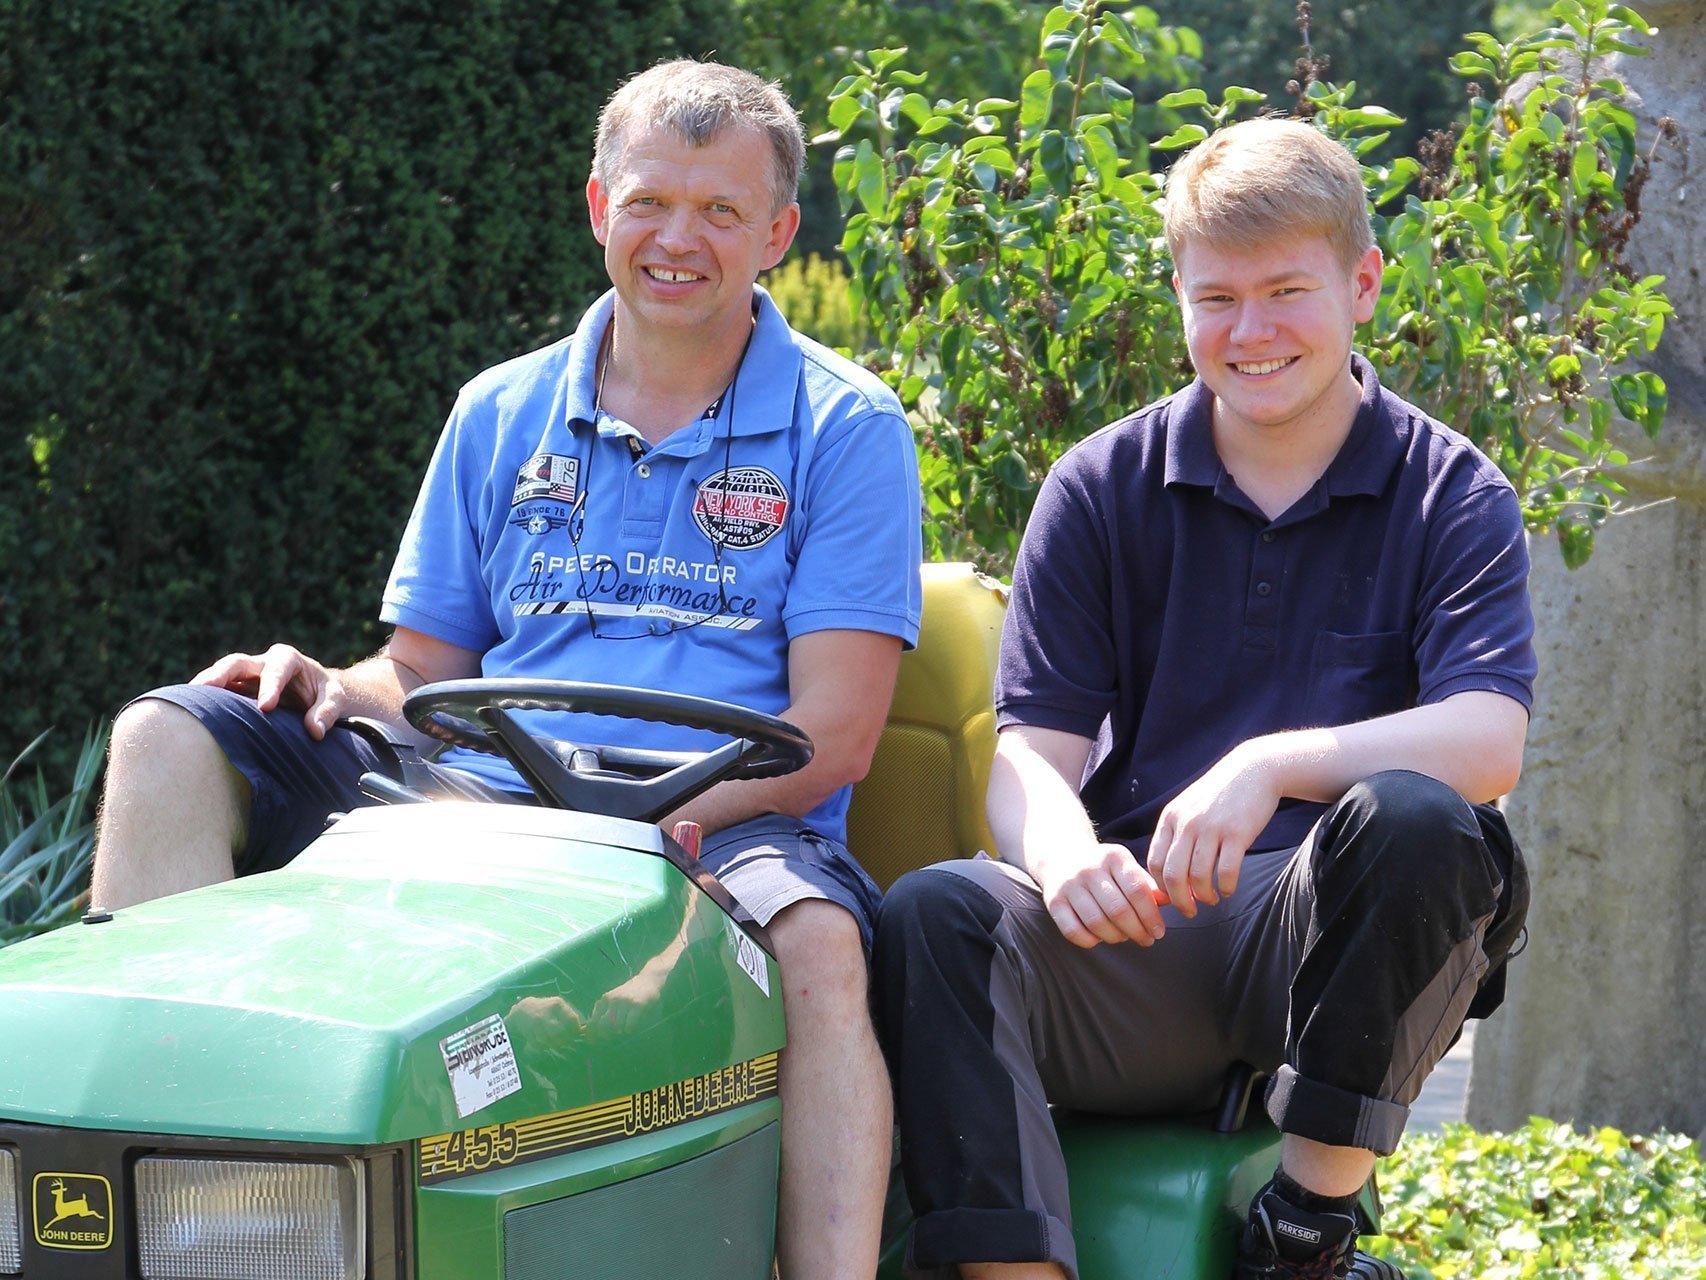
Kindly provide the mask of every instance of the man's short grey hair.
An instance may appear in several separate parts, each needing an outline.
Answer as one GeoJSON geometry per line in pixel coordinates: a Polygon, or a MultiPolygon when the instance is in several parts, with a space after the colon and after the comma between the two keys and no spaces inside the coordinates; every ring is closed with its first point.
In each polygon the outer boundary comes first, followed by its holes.
{"type": "Polygon", "coordinates": [[[624,141],[633,126],[666,128],[690,147],[704,147],[729,128],[751,127],[767,136],[773,151],[772,173],[773,216],[795,200],[805,159],[805,138],[799,116],[780,87],[744,70],[717,63],[682,59],[661,63],[629,79],[611,97],[600,113],[593,162],[593,174],[607,188],[621,166],[624,141]]]}

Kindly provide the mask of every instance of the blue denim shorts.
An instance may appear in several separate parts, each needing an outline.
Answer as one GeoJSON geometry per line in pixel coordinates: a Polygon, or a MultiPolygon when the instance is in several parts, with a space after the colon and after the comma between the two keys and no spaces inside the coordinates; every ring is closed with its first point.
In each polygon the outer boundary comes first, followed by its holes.
{"type": "Polygon", "coordinates": [[[376,802],[358,789],[360,777],[369,770],[393,775],[395,766],[378,745],[340,722],[319,742],[309,736],[300,710],[261,711],[252,697],[212,686],[185,684],[156,689],[143,696],[173,703],[196,717],[250,788],[249,832],[246,844],[235,865],[239,875],[275,869],[289,862],[325,829],[330,815],[376,802]]]}
{"type": "MultiPolygon", "coordinates": [[[[223,688],[185,684],[160,688],[143,696],[173,703],[196,717],[251,789],[248,841],[234,868],[239,876],[283,867],[324,830],[330,815],[377,802],[359,789],[359,778],[369,770],[397,778],[398,766],[388,749],[341,721],[318,742],[308,735],[300,710],[260,711],[253,698],[223,688]]],[[[868,954],[881,892],[844,846],[815,832],[797,818],[765,814],[705,837],[699,858],[762,925],[791,903],[812,898],[836,902],[858,921],[868,954]]],[[[455,770],[431,765],[435,774],[456,780],[458,789],[475,785],[486,799],[532,804],[533,796],[499,791],[455,770]]]]}
{"type": "Polygon", "coordinates": [[[868,957],[882,891],[843,845],[818,833],[796,818],[768,813],[704,837],[700,859],[763,926],[785,907],[806,899],[828,900],[844,908],[857,921],[868,957]]]}

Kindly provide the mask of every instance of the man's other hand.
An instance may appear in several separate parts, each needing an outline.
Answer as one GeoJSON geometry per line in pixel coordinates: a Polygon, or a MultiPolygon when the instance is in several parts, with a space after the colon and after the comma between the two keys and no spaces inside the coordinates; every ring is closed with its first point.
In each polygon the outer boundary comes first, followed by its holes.
{"type": "Polygon", "coordinates": [[[1274,771],[1264,758],[1247,743],[1231,751],[1172,800],[1163,811],[1148,851],[1148,870],[1168,902],[1187,917],[1195,916],[1197,902],[1213,904],[1235,892],[1244,855],[1275,813],[1281,796],[1274,771]]]}
{"type": "Polygon", "coordinates": [[[222,658],[195,675],[191,683],[219,686],[252,696],[264,712],[280,707],[303,710],[305,727],[312,738],[319,741],[344,712],[347,700],[345,688],[337,673],[292,646],[276,643],[263,654],[233,653],[222,658]]]}
{"type": "Polygon", "coordinates": [[[1166,895],[1128,849],[1119,844],[1103,843],[1085,848],[1064,843],[1033,863],[1032,874],[1037,878],[1048,912],[1066,939],[1083,948],[1129,940],[1147,948],[1163,936],[1165,931],[1159,908],[1166,895]]]}

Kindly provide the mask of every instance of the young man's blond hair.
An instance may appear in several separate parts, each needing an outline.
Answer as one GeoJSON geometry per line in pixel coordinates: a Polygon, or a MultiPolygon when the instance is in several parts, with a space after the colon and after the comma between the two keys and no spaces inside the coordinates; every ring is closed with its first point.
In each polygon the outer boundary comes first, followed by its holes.
{"type": "Polygon", "coordinates": [[[1374,244],[1362,174],[1358,163],[1345,147],[1303,122],[1275,117],[1243,121],[1213,134],[1185,155],[1167,176],[1164,229],[1175,263],[1193,239],[1246,251],[1297,234],[1323,234],[1347,269],[1353,268],[1374,244]]]}

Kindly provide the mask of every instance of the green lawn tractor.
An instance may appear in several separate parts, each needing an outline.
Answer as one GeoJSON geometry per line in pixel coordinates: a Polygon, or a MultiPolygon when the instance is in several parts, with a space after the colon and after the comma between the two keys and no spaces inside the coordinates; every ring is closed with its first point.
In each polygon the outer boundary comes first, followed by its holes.
{"type": "MultiPolygon", "coordinates": [[[[410,698],[410,714],[505,752],[544,800],[540,807],[428,801],[377,781],[390,801],[340,818],[289,867],[123,910],[0,950],[0,1279],[55,1280],[768,1280],[772,1273],[779,1129],[777,1062],[786,1038],[776,964],[744,911],[655,820],[716,780],[798,768],[811,749],[798,731],[766,715],[703,700],[585,685],[471,682],[425,687],[410,698]],[[558,744],[527,735],[510,712],[553,705],[690,724],[730,739],[709,755],[674,757],[558,744]]],[[[1273,1168],[1278,1137],[1256,1113],[1243,1125],[1248,1081],[1235,1082],[1223,1114],[1152,1121],[1061,1115],[1085,1280],[1223,1280],[1247,1201],[1273,1168]]],[[[914,864],[990,848],[980,806],[994,737],[989,687],[1003,604],[999,588],[960,565],[927,570],[924,639],[903,664],[893,712],[871,776],[856,796],[849,841],[881,881],[914,864]]],[[[905,1199],[896,1191],[880,1275],[899,1277],[905,1199]]]]}

